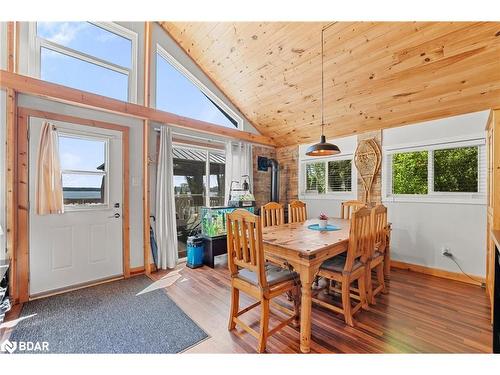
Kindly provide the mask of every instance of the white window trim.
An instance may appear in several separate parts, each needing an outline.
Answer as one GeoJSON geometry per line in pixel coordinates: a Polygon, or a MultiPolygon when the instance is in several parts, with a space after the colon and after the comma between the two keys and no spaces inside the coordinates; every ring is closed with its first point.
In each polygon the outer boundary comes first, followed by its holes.
{"type": "Polygon", "coordinates": [[[300,161],[299,176],[299,199],[316,199],[321,200],[325,199],[330,200],[344,200],[357,199],[357,171],[354,164],[353,154],[344,154],[338,156],[315,158],[307,158],[300,161]],[[351,191],[347,192],[337,192],[328,190],[328,161],[340,161],[342,160],[351,160],[351,191]],[[316,163],[319,162],[323,162],[327,165],[325,166],[326,180],[326,192],[322,194],[314,192],[306,192],[306,164],[316,163]]]}
{"type": "Polygon", "coordinates": [[[112,33],[131,41],[131,68],[124,67],[99,58],[58,44],[38,36],[36,30],[36,22],[29,22],[30,55],[28,60],[29,74],[37,78],[41,78],[41,49],[44,48],[87,62],[128,76],[128,102],[137,103],[137,84],[138,76],[137,71],[138,49],[138,34],[135,32],[113,22],[88,22],[112,33]]]}
{"type": "Polygon", "coordinates": [[[486,191],[486,173],[486,142],[484,134],[478,134],[467,137],[457,137],[437,140],[430,143],[418,143],[394,145],[389,147],[383,147],[382,172],[383,179],[382,184],[382,202],[405,202],[467,204],[472,204],[485,205],[487,196],[486,191]],[[434,178],[433,155],[434,151],[437,150],[472,146],[478,146],[478,192],[471,192],[467,193],[459,192],[438,192],[434,191],[434,178]],[[392,194],[392,156],[398,153],[417,152],[420,151],[428,151],[428,194],[392,194]]]}
{"type": "Polygon", "coordinates": [[[61,167],[61,175],[65,174],[80,174],[104,176],[104,185],[105,189],[104,194],[104,203],[64,205],[64,211],[71,211],[106,210],[110,208],[109,201],[109,180],[110,160],[109,156],[110,142],[110,136],[102,135],[90,134],[80,131],[74,131],[58,125],[58,136],[66,137],[70,138],[97,141],[105,143],[104,166],[104,171],[89,171],[85,170],[63,169],[61,167]]]}
{"type": "MultiPolygon", "coordinates": [[[[192,73],[185,67],[159,44],[156,44],[156,52],[159,56],[163,58],[197,87],[200,91],[206,95],[234,119],[237,123],[236,129],[243,130],[243,119],[234,111],[220,98],[215,94],[205,85],[192,73]]],[[[155,74],[155,99],[157,102],[158,83],[157,85],[158,80],[155,74]]],[[[155,103],[155,107],[157,108],[157,103],[155,103]]],[[[226,128],[225,126],[221,125],[219,126],[226,128]]]]}

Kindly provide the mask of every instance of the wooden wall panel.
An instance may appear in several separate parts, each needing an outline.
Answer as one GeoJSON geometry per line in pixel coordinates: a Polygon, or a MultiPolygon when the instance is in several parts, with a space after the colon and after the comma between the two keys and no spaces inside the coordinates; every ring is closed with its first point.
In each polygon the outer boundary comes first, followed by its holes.
{"type": "Polygon", "coordinates": [[[336,22],[329,25],[325,23],[263,22],[221,23],[159,22],[163,27],[235,104],[261,133],[274,138],[279,146],[315,142],[319,137],[321,70],[321,29],[326,25],[324,47],[325,71],[325,112],[327,137],[334,137],[398,126],[492,108],[500,107],[500,22],[336,22]]]}

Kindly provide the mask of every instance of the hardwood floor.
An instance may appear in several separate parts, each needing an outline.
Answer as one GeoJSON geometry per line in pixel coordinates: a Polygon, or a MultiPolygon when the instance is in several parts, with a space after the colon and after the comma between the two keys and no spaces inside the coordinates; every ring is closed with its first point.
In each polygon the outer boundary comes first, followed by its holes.
{"type": "MultiPolygon", "coordinates": [[[[313,306],[311,353],[491,353],[491,332],[489,303],[484,289],[476,286],[400,269],[392,269],[391,279],[387,284],[389,293],[378,297],[376,306],[370,307],[369,311],[360,311],[355,316],[357,325],[353,328],[346,325],[342,316],[318,306],[313,306]]],[[[191,269],[182,264],[172,271],[160,271],[150,275],[159,288],[164,288],[167,294],[203,329],[210,335],[208,339],[189,349],[187,353],[256,353],[257,340],[241,329],[227,332],[229,308],[229,275],[226,264],[219,264],[213,269],[206,267],[191,269]]],[[[267,349],[268,353],[299,353],[299,328],[287,326],[268,339],[267,349]]],[[[241,317],[254,329],[258,328],[258,320],[260,309],[256,308],[241,317]]],[[[8,339],[11,329],[7,323],[0,331],[0,339],[8,339]]],[[[16,319],[20,313],[20,305],[16,305],[8,315],[8,320],[16,319]]],[[[241,298],[242,307],[254,302],[242,293],[241,298]]],[[[290,303],[283,297],[277,301],[284,305],[290,303]]],[[[271,329],[277,321],[271,315],[271,329]]]]}
{"type": "MultiPolygon", "coordinates": [[[[491,353],[491,330],[489,305],[485,291],[479,287],[404,270],[393,269],[388,285],[389,293],[378,297],[377,304],[368,311],[361,311],[354,316],[358,325],[354,328],[346,326],[342,316],[318,306],[313,307],[311,353],[491,353]]],[[[215,269],[205,267],[192,270],[181,265],[175,271],[154,273],[152,278],[168,285],[165,289],[167,293],[182,309],[212,337],[187,351],[201,353],[255,353],[257,342],[255,338],[238,328],[232,332],[227,331],[229,307],[229,275],[226,264],[218,264],[215,269]]],[[[288,326],[268,339],[267,353],[299,353],[299,329],[288,326]]],[[[243,321],[251,324],[254,329],[258,327],[259,307],[242,316],[243,321]]],[[[245,306],[254,301],[243,295],[241,304],[245,306]]],[[[283,304],[289,303],[283,298],[278,301],[283,304]]],[[[271,328],[277,322],[271,318],[271,328]]]]}

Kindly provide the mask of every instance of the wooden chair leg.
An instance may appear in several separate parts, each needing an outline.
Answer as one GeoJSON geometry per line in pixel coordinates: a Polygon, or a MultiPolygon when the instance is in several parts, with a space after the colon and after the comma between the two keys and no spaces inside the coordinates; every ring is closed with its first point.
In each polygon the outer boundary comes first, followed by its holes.
{"type": "Polygon", "coordinates": [[[235,328],[236,324],[234,320],[234,318],[238,316],[237,315],[239,310],[239,291],[237,288],[231,287],[231,295],[230,314],[228,328],[229,332],[235,328]]]}
{"type": "Polygon", "coordinates": [[[344,277],[342,281],[342,302],[345,320],[346,324],[350,325],[348,326],[354,327],[354,324],[352,314],[352,310],[350,296],[350,280],[349,276],[344,276],[344,277]]]}
{"type": "Polygon", "coordinates": [[[301,289],[299,285],[297,285],[294,290],[293,292],[294,312],[294,316],[293,325],[294,327],[298,327],[300,323],[300,302],[301,298],[300,293],[301,293],[301,289]]]}
{"type": "Polygon", "coordinates": [[[269,317],[270,313],[269,308],[269,300],[264,298],[261,302],[261,312],[260,327],[260,331],[258,347],[258,352],[261,353],[265,352],[268,333],[269,325],[269,317]]]}
{"type": "Polygon", "coordinates": [[[375,304],[375,301],[373,295],[373,289],[372,274],[372,270],[369,263],[366,264],[365,279],[365,284],[366,290],[367,300],[369,304],[375,304]]]}
{"type": "Polygon", "coordinates": [[[362,308],[367,309],[368,307],[366,289],[366,279],[365,275],[362,275],[358,280],[358,285],[360,298],[360,302],[362,306],[362,308]]]}
{"type": "Polygon", "coordinates": [[[384,271],[384,264],[382,261],[377,267],[376,274],[377,272],[377,276],[378,284],[382,286],[382,293],[387,293],[385,282],[384,271]]]}

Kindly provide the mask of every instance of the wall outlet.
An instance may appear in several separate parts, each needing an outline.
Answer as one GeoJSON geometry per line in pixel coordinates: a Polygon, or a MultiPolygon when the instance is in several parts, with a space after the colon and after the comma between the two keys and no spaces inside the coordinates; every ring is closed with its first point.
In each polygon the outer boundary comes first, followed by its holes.
{"type": "Polygon", "coordinates": [[[442,255],[444,256],[451,257],[452,255],[451,251],[449,247],[443,247],[442,250],[442,255]]]}

